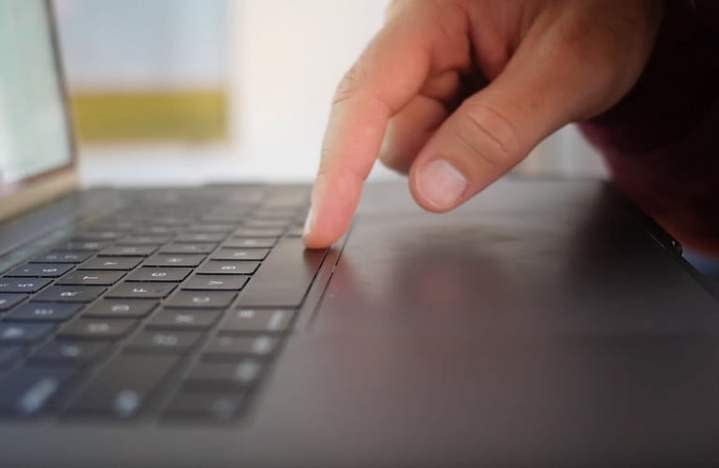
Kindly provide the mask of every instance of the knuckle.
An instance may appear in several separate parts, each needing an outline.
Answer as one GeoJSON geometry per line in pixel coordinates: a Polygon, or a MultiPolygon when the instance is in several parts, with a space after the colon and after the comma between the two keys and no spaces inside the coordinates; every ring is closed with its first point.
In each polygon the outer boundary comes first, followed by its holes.
{"type": "Polygon", "coordinates": [[[519,140],[514,126],[510,120],[497,111],[484,105],[468,106],[464,109],[460,108],[460,116],[455,127],[455,136],[470,152],[474,156],[480,158],[492,166],[506,167],[517,162],[519,149],[519,140]]]}
{"type": "Polygon", "coordinates": [[[361,87],[361,84],[365,75],[362,57],[360,60],[351,67],[345,74],[338,85],[336,89],[332,104],[335,105],[345,102],[356,96],[361,87]]]}

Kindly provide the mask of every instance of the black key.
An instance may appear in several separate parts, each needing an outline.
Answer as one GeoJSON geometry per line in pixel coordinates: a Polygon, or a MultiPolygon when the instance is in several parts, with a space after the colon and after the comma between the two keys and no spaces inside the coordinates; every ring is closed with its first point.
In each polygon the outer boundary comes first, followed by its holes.
{"type": "Polygon", "coordinates": [[[91,342],[51,341],[39,349],[29,357],[29,362],[33,364],[65,366],[80,367],[88,365],[96,361],[110,350],[110,344],[101,342],[91,342]]]}
{"type": "Polygon", "coordinates": [[[10,309],[22,301],[27,297],[26,295],[16,294],[0,294],[0,311],[5,311],[10,309]]]}
{"type": "Polygon", "coordinates": [[[236,237],[249,238],[277,238],[281,236],[284,232],[284,228],[255,228],[241,227],[235,231],[233,235],[236,237]]]}
{"type": "Polygon", "coordinates": [[[39,302],[75,302],[82,303],[91,302],[102,294],[106,289],[99,286],[50,286],[34,296],[30,301],[39,302]]]}
{"type": "Polygon", "coordinates": [[[90,252],[97,251],[101,250],[110,246],[112,244],[109,242],[85,241],[86,242],[76,241],[72,241],[65,244],[61,247],[61,250],[76,251],[86,251],[90,252]]]}
{"type": "Polygon", "coordinates": [[[252,261],[229,261],[211,260],[203,265],[195,272],[199,274],[222,275],[236,275],[238,274],[247,275],[251,274],[259,267],[260,263],[252,261]]]}
{"type": "Polygon", "coordinates": [[[8,314],[5,319],[9,321],[37,321],[60,322],[65,321],[73,317],[83,306],[82,304],[70,303],[53,303],[29,302],[17,308],[8,314]]]}
{"type": "Polygon", "coordinates": [[[0,345],[13,345],[28,344],[40,340],[53,331],[55,327],[50,324],[43,324],[35,323],[31,324],[25,323],[0,323],[0,345]]]}
{"type": "Polygon", "coordinates": [[[261,358],[271,355],[277,347],[279,341],[275,338],[265,335],[258,336],[221,336],[213,338],[207,345],[203,351],[203,358],[210,359],[216,359],[235,358],[241,356],[251,356],[261,358]]]}
{"type": "Polygon", "coordinates": [[[55,282],[59,285],[77,285],[100,286],[109,286],[114,284],[122,278],[126,273],[122,271],[83,270],[78,270],[69,273],[55,282]]]}
{"type": "Polygon", "coordinates": [[[124,319],[80,319],[69,323],[57,333],[57,337],[63,339],[102,340],[112,340],[120,338],[124,336],[132,330],[138,323],[136,320],[124,319]]]}
{"type": "Polygon", "coordinates": [[[230,312],[220,326],[220,330],[224,332],[243,333],[280,333],[287,330],[291,322],[294,311],[289,309],[238,309],[230,312]]]}
{"type": "Polygon", "coordinates": [[[303,226],[294,226],[290,227],[286,234],[287,237],[303,237],[304,233],[304,229],[303,226]]]}
{"type": "Polygon", "coordinates": [[[123,282],[107,293],[107,298],[124,298],[153,299],[160,299],[169,295],[175,287],[177,285],[170,283],[155,283],[123,282]]]}
{"type": "Polygon", "coordinates": [[[179,291],[165,303],[166,307],[191,308],[224,308],[229,306],[236,296],[236,293],[224,291],[179,291]]]}
{"type": "Polygon", "coordinates": [[[205,257],[204,255],[183,255],[179,254],[175,255],[169,254],[155,254],[147,259],[143,264],[147,266],[174,267],[195,267],[203,261],[205,257]]]}
{"type": "Polygon", "coordinates": [[[31,293],[35,292],[49,284],[52,280],[37,278],[10,278],[6,277],[4,278],[0,278],[0,293],[31,293]]]}
{"type": "Polygon", "coordinates": [[[178,354],[186,354],[196,345],[202,336],[202,332],[182,331],[149,331],[143,330],[132,338],[125,348],[127,351],[138,352],[166,352],[178,354]]]}
{"type": "Polygon", "coordinates": [[[222,312],[218,310],[204,310],[200,311],[190,310],[179,310],[163,309],[153,315],[147,323],[148,328],[156,329],[205,330],[210,328],[216,322],[222,312]]]}
{"type": "Polygon", "coordinates": [[[190,274],[192,270],[188,268],[142,268],[132,273],[127,279],[127,281],[167,282],[179,282],[185,279],[190,274]]]}
{"type": "Polygon", "coordinates": [[[237,227],[233,224],[196,224],[196,225],[187,226],[186,233],[228,233],[237,227]]]}
{"type": "Polygon", "coordinates": [[[69,411],[75,413],[81,413],[94,415],[111,414],[119,417],[128,418],[137,414],[151,395],[153,390],[166,378],[179,361],[179,357],[175,355],[142,355],[120,354],[104,367],[85,389],[69,406],[69,411]]]}
{"type": "Polygon", "coordinates": [[[227,421],[235,418],[242,413],[243,405],[246,398],[244,394],[235,392],[223,393],[195,393],[181,392],[174,396],[163,412],[164,416],[172,418],[207,419],[221,421],[227,421]]]}
{"type": "Polygon", "coordinates": [[[150,226],[142,227],[134,230],[133,234],[140,236],[151,236],[162,235],[160,236],[174,235],[178,231],[177,227],[158,225],[154,226],[150,226]]]}
{"type": "Polygon", "coordinates": [[[276,238],[245,238],[233,237],[226,241],[223,245],[224,247],[233,248],[270,248],[274,246],[276,242],[276,238]]]}
{"type": "Polygon", "coordinates": [[[146,236],[128,236],[124,237],[117,242],[118,245],[126,245],[149,246],[158,246],[164,244],[168,242],[172,239],[172,236],[163,235],[159,236],[146,236]]]}
{"type": "Polygon", "coordinates": [[[242,289],[246,283],[249,277],[248,276],[234,275],[195,275],[182,284],[182,290],[232,291],[238,291],[242,289]]]}
{"type": "Polygon", "coordinates": [[[122,236],[122,233],[114,231],[86,231],[76,235],[70,240],[75,242],[98,241],[112,241],[117,239],[122,236]]]}
{"type": "Polygon", "coordinates": [[[177,236],[174,242],[202,243],[206,243],[210,242],[215,243],[220,242],[226,238],[228,234],[222,233],[184,233],[177,236]]]}
{"type": "Polygon", "coordinates": [[[56,397],[72,376],[72,371],[63,369],[44,369],[18,368],[7,375],[0,383],[0,411],[21,416],[32,416],[42,411],[54,397],[56,397]]]}
{"type": "Polygon", "coordinates": [[[288,218],[284,218],[280,219],[252,219],[246,220],[243,226],[249,228],[256,228],[260,229],[273,228],[284,228],[292,222],[292,220],[288,218]]]}
{"type": "Polygon", "coordinates": [[[244,260],[257,261],[264,260],[269,253],[269,249],[251,249],[229,248],[222,248],[210,257],[214,260],[244,260]]]}
{"type": "Polygon", "coordinates": [[[89,309],[83,314],[83,317],[112,318],[137,318],[146,316],[160,303],[153,300],[132,299],[128,300],[116,299],[104,299],[91,305],[89,309]]]}
{"type": "Polygon", "coordinates": [[[148,256],[158,249],[154,246],[137,246],[118,246],[110,247],[99,252],[98,256],[108,256],[112,257],[117,256],[123,257],[126,256],[148,256]]]}
{"type": "Polygon", "coordinates": [[[8,273],[6,276],[15,277],[48,277],[52,278],[61,276],[73,268],[73,265],[63,264],[42,264],[38,263],[36,264],[28,264],[17,268],[8,273]]]}
{"type": "Polygon", "coordinates": [[[262,370],[262,365],[260,361],[252,358],[241,358],[237,363],[219,363],[199,362],[194,366],[186,377],[184,382],[185,388],[201,390],[206,389],[243,389],[253,385],[258,381],[262,370]]]}
{"type": "Polygon", "coordinates": [[[216,247],[218,243],[173,243],[161,248],[160,253],[173,254],[210,254],[216,247]]]}
{"type": "Polygon", "coordinates": [[[0,348],[0,369],[5,369],[12,366],[23,354],[23,348],[19,346],[4,346],[0,348]]]}
{"type": "Polygon", "coordinates": [[[131,270],[137,266],[143,259],[142,257],[97,257],[92,259],[91,259],[79,266],[78,269],[85,270],[104,270],[127,271],[131,270]]]}
{"type": "Polygon", "coordinates": [[[239,305],[251,307],[298,307],[302,302],[324,258],[326,251],[312,250],[305,250],[302,239],[294,238],[283,238],[272,251],[242,293],[239,300],[239,305]]]}
{"type": "Polygon", "coordinates": [[[81,263],[93,255],[91,252],[73,251],[53,251],[51,252],[31,260],[30,263],[81,263]]]}

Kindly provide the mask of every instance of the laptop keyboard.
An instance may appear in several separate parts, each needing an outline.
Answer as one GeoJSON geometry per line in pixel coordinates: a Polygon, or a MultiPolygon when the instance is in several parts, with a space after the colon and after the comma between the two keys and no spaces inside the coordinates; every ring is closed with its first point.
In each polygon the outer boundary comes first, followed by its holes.
{"type": "Polygon", "coordinates": [[[129,192],[117,210],[70,229],[60,240],[6,271],[0,280],[0,415],[12,418],[53,418],[164,419],[232,421],[242,417],[292,327],[298,311],[324,257],[324,252],[304,251],[300,232],[307,208],[307,193],[298,189],[275,196],[270,189],[243,190],[213,188],[129,192]]]}

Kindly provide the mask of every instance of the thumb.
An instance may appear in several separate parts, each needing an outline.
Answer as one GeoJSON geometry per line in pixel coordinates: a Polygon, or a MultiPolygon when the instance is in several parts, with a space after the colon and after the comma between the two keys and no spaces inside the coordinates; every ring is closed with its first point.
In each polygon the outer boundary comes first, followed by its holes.
{"type": "Polygon", "coordinates": [[[420,151],[410,170],[410,188],[415,199],[424,208],[430,211],[441,212],[451,210],[503,175],[523,159],[543,139],[569,122],[597,113],[614,92],[607,92],[611,87],[611,73],[596,73],[597,69],[609,67],[609,63],[587,64],[576,51],[567,51],[568,47],[535,43],[530,47],[523,45],[515,54],[502,73],[486,87],[466,100],[440,127],[420,151]]]}

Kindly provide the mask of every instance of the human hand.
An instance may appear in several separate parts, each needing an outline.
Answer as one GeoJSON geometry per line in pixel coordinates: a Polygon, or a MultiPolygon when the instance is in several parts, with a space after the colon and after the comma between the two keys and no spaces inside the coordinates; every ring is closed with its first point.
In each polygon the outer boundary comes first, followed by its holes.
{"type": "Polygon", "coordinates": [[[660,0],[404,0],[390,3],[385,25],[338,86],[323,147],[322,159],[312,195],[312,208],[305,227],[305,244],[314,249],[328,246],[346,231],[359,200],[364,182],[378,156],[386,166],[409,174],[410,191],[419,205],[432,212],[445,212],[458,206],[514,167],[543,139],[566,124],[594,117],[616,104],[633,87],[648,60],[662,16],[663,4],[660,0]]]}

